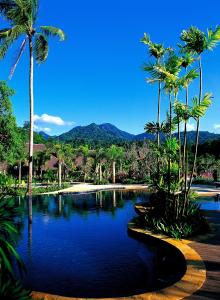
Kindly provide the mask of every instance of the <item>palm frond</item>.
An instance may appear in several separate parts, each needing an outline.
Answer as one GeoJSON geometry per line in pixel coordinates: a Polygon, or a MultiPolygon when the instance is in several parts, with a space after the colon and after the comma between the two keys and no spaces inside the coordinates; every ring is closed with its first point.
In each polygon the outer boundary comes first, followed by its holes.
{"type": "Polygon", "coordinates": [[[150,36],[146,33],[144,33],[144,37],[139,41],[146,45],[152,44],[151,43],[150,36]]]}
{"type": "Polygon", "coordinates": [[[207,35],[207,49],[212,50],[220,41],[220,26],[217,26],[214,32],[212,29],[210,29],[208,30],[207,35]]]}
{"type": "Polygon", "coordinates": [[[25,29],[24,26],[20,25],[17,25],[13,27],[8,29],[8,28],[5,29],[0,31],[0,59],[3,59],[12,43],[16,40],[23,34],[25,29]]]}
{"type": "Polygon", "coordinates": [[[187,74],[182,77],[181,79],[180,77],[180,82],[183,87],[185,88],[195,79],[199,76],[199,72],[198,74],[197,69],[191,69],[191,70],[187,72],[187,74]]]}
{"type": "Polygon", "coordinates": [[[192,54],[199,54],[199,55],[206,49],[207,43],[205,34],[197,28],[192,26],[187,30],[183,30],[181,33],[180,37],[184,44],[182,47],[182,51],[184,52],[185,51],[192,54]]]}
{"type": "Polygon", "coordinates": [[[15,62],[12,67],[10,71],[9,80],[11,80],[13,76],[17,66],[20,60],[25,48],[27,41],[27,39],[24,39],[20,47],[19,52],[15,61],[15,62]]]}
{"type": "Polygon", "coordinates": [[[48,42],[46,37],[42,34],[38,33],[35,37],[34,44],[34,52],[35,58],[38,63],[42,63],[43,62],[47,59],[49,50],[48,42]]]}
{"type": "Polygon", "coordinates": [[[41,31],[47,36],[56,36],[60,38],[60,41],[64,41],[66,37],[64,31],[58,28],[51,26],[40,26],[41,31]]]}
{"type": "Polygon", "coordinates": [[[199,100],[198,97],[194,97],[192,101],[193,105],[191,109],[191,114],[192,118],[197,119],[203,116],[205,116],[204,115],[211,104],[212,102],[212,94],[210,93],[206,93],[203,98],[201,102],[199,104],[199,100]]]}

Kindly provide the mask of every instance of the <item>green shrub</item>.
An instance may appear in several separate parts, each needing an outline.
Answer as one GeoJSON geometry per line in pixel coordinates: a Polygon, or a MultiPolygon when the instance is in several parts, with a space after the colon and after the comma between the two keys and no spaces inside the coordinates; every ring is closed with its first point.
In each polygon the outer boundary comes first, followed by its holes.
{"type": "Polygon", "coordinates": [[[109,181],[106,179],[102,179],[101,181],[99,180],[94,181],[94,184],[97,185],[102,185],[109,184],[109,181]]]}
{"type": "Polygon", "coordinates": [[[25,269],[24,265],[15,249],[16,240],[18,235],[18,231],[16,225],[15,220],[19,215],[19,210],[15,207],[13,199],[2,199],[0,203],[0,267],[1,271],[0,274],[0,299],[19,299],[24,300],[31,299],[30,292],[24,290],[20,284],[14,278],[12,262],[14,260],[17,264],[19,269],[22,271],[25,269]]]}

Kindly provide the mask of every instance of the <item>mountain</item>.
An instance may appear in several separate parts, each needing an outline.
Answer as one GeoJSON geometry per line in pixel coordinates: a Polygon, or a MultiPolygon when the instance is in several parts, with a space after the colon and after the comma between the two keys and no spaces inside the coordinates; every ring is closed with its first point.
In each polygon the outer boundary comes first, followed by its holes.
{"type": "MultiPolygon", "coordinates": [[[[45,140],[52,139],[58,139],[61,141],[74,141],[78,140],[78,141],[82,140],[90,142],[98,142],[115,143],[123,141],[143,141],[144,139],[149,140],[155,140],[156,136],[152,134],[147,133],[143,133],[136,135],[123,131],[119,129],[115,126],[109,123],[106,123],[98,125],[94,123],[86,126],[78,126],[65,133],[64,133],[57,137],[52,137],[44,132],[39,133],[45,140]]],[[[201,145],[206,142],[220,139],[220,134],[211,133],[207,131],[200,131],[200,136],[199,140],[201,145]]],[[[189,143],[195,143],[196,135],[196,131],[189,131],[187,135],[189,143]]],[[[160,136],[161,141],[165,141],[165,137],[162,133],[160,136]]],[[[181,131],[181,139],[183,142],[184,135],[181,131]]],[[[173,135],[178,138],[177,132],[173,135]]]]}
{"type": "MultiPolygon", "coordinates": [[[[220,139],[220,134],[211,133],[207,131],[200,131],[199,134],[199,142],[200,144],[204,144],[206,142],[220,139]]],[[[145,139],[152,140],[156,138],[151,134],[147,133],[143,133],[135,136],[135,140],[136,140],[140,141],[145,139]]],[[[196,137],[196,131],[190,131],[188,132],[187,133],[187,141],[190,143],[195,143],[196,137]]],[[[182,132],[180,133],[181,139],[182,143],[184,139],[184,133],[182,132]]],[[[165,137],[162,133],[160,136],[161,141],[165,141],[165,137]]],[[[174,132],[173,137],[174,135],[177,139],[178,138],[178,134],[174,132]]]]}
{"type": "Polygon", "coordinates": [[[45,139],[47,140],[52,137],[43,131],[41,131],[37,133],[45,139]]]}
{"type": "Polygon", "coordinates": [[[58,140],[65,141],[69,141],[73,140],[80,139],[91,141],[102,141],[112,142],[122,140],[132,141],[134,139],[135,135],[125,132],[119,129],[115,126],[111,124],[107,123],[99,125],[93,123],[87,126],[79,126],[75,127],[68,132],[60,135],[58,140]]]}

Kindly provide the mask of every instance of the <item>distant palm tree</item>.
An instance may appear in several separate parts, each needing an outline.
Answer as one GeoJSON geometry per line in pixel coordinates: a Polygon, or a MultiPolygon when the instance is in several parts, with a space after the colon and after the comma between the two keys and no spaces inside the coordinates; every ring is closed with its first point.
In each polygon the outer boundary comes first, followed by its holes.
{"type": "Polygon", "coordinates": [[[62,42],[65,38],[65,34],[61,29],[50,26],[40,26],[39,28],[35,28],[38,15],[38,8],[39,0],[2,0],[0,3],[0,14],[8,20],[10,24],[10,28],[5,28],[0,31],[0,58],[4,58],[9,48],[15,41],[21,37],[23,38],[17,58],[10,72],[10,77],[12,77],[19,61],[25,49],[25,47],[28,43],[29,49],[29,60],[30,64],[29,69],[29,80],[30,114],[29,148],[29,168],[28,191],[30,198],[32,194],[33,158],[33,128],[34,122],[33,118],[34,114],[34,93],[33,88],[34,72],[34,58],[38,63],[42,63],[47,59],[49,47],[48,46],[48,36],[58,36],[62,42]]]}
{"type": "Polygon", "coordinates": [[[58,183],[59,189],[62,185],[62,169],[64,164],[66,160],[70,160],[73,156],[73,149],[69,144],[65,144],[61,143],[63,144],[55,144],[51,146],[50,153],[52,154],[57,158],[58,162],[58,183]]]}
{"type": "MultiPolygon", "coordinates": [[[[182,52],[197,55],[199,59],[199,71],[200,75],[199,76],[200,80],[199,91],[199,98],[198,100],[200,105],[202,100],[203,88],[203,80],[202,57],[202,53],[208,50],[212,50],[220,41],[220,26],[217,26],[215,30],[209,29],[206,34],[195,27],[191,27],[187,30],[183,30],[180,37],[184,44],[185,45],[181,46],[182,52]]],[[[200,117],[197,121],[196,138],[196,143],[194,157],[192,170],[189,183],[188,189],[190,189],[192,183],[193,177],[195,171],[198,149],[199,141],[199,137],[200,117]]]]}
{"type": "Polygon", "coordinates": [[[116,175],[116,163],[117,161],[122,159],[124,155],[124,153],[123,148],[119,147],[115,145],[113,145],[108,149],[107,154],[108,157],[112,163],[112,181],[113,185],[116,181],[115,179],[116,175]]]}

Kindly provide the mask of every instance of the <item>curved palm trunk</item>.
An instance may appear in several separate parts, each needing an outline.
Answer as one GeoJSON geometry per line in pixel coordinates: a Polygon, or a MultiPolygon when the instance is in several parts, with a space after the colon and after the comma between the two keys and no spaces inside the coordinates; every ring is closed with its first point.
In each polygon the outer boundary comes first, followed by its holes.
{"type": "MultiPolygon", "coordinates": [[[[187,196],[189,192],[191,187],[194,173],[195,172],[196,164],[198,150],[199,140],[199,131],[200,121],[199,117],[197,121],[196,138],[195,150],[194,157],[192,171],[190,178],[189,184],[188,187],[187,196]]],[[[200,77],[200,81],[199,96],[199,104],[201,103],[202,97],[202,82],[203,78],[202,69],[202,63],[201,54],[199,60],[200,77]]]]}
{"type": "Polygon", "coordinates": [[[33,46],[32,39],[33,38],[29,37],[29,46],[30,60],[29,79],[29,87],[30,107],[30,121],[29,140],[29,163],[28,182],[28,187],[29,203],[28,208],[29,206],[29,222],[32,223],[32,186],[33,166],[33,127],[34,123],[33,119],[34,111],[34,102],[33,83],[34,67],[33,50],[33,46]]]}
{"type": "Polygon", "coordinates": [[[114,160],[112,163],[112,181],[114,185],[115,183],[115,175],[116,171],[115,173],[115,167],[116,163],[114,160]]]}

